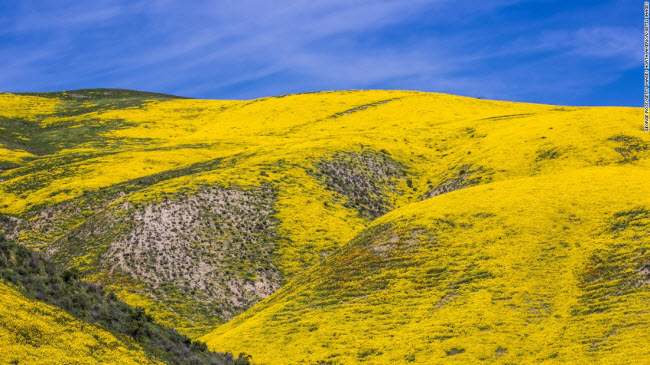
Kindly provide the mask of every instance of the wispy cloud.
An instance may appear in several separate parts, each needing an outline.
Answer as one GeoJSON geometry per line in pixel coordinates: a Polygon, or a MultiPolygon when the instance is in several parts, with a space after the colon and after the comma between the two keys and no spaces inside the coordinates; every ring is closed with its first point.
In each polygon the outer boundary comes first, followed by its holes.
{"type": "Polygon", "coordinates": [[[135,1],[51,2],[42,0],[0,5],[0,51],[11,56],[0,59],[0,90],[47,90],[83,87],[124,87],[182,94],[195,97],[244,98],[311,90],[365,88],[396,88],[459,93],[472,96],[540,102],[576,102],[589,97],[590,90],[614,82],[625,72],[638,66],[639,39],[615,1],[583,2],[493,0],[478,2],[460,2],[449,0],[346,0],[273,2],[257,0],[192,1],[135,1]],[[597,19],[593,14],[612,13],[605,24],[582,20],[574,7],[579,7],[587,19],[597,19]],[[539,12],[540,4],[549,4],[539,12]]]}
{"type": "Polygon", "coordinates": [[[630,27],[613,27],[601,26],[599,27],[591,27],[581,28],[571,32],[559,32],[546,35],[550,38],[544,40],[545,43],[552,42],[569,48],[572,54],[578,56],[612,58],[629,61],[621,64],[622,67],[638,65],[642,60],[640,50],[642,46],[642,40],[637,29],[630,27]]]}
{"type": "Polygon", "coordinates": [[[101,22],[109,21],[119,16],[123,11],[127,10],[126,7],[112,5],[108,2],[100,1],[90,4],[82,2],[69,2],[67,6],[57,6],[61,4],[52,2],[43,9],[39,5],[30,6],[35,2],[31,1],[18,4],[22,16],[14,18],[13,24],[8,27],[4,27],[0,32],[4,34],[19,33],[27,33],[43,31],[53,32],[60,31],[68,31],[94,25],[101,22]]]}

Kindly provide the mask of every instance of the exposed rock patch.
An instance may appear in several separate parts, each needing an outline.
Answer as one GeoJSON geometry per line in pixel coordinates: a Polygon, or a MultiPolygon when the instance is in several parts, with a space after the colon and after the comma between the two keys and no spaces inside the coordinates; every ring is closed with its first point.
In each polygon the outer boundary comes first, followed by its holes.
{"type": "Polygon", "coordinates": [[[136,208],[133,214],[132,228],[126,235],[112,243],[101,259],[110,273],[122,272],[146,284],[148,288],[152,288],[153,294],[164,301],[168,285],[178,288],[192,297],[196,301],[220,304],[219,312],[227,319],[269,295],[280,287],[281,277],[272,262],[276,224],[272,217],[274,196],[270,189],[263,188],[244,190],[209,187],[191,196],[177,200],[171,200],[136,208]]]}

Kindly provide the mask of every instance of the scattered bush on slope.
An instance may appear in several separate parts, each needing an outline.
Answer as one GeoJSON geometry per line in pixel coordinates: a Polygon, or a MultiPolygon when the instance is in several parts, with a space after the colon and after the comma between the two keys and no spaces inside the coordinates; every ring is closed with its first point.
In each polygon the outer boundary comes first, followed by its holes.
{"type": "Polygon", "coordinates": [[[327,186],[347,199],[343,206],[357,210],[362,217],[370,221],[392,210],[394,205],[389,200],[391,195],[398,193],[396,180],[405,180],[406,171],[404,166],[385,155],[364,150],[362,153],[337,153],[330,159],[324,160],[318,163],[318,174],[327,186]]]}
{"type": "MultiPolygon", "coordinates": [[[[0,279],[20,290],[25,296],[62,309],[78,320],[66,319],[72,325],[79,327],[78,321],[94,323],[114,333],[128,336],[138,343],[149,357],[176,364],[235,364],[232,355],[207,352],[205,344],[192,341],[173,330],[159,325],[141,308],[133,308],[120,301],[112,294],[107,295],[102,287],[95,284],[81,281],[74,270],[61,271],[53,264],[46,261],[37,253],[18,245],[3,241],[0,245],[0,279]]],[[[38,347],[37,343],[44,340],[22,328],[12,328],[6,326],[5,330],[11,332],[8,336],[23,336],[27,344],[38,347]],[[34,343],[28,336],[34,336],[34,343]]],[[[67,343],[56,344],[56,346],[78,346],[70,336],[67,343]]],[[[62,324],[61,332],[71,331],[62,324]]],[[[11,289],[5,288],[7,294],[11,294],[11,289]]],[[[82,325],[86,328],[93,328],[93,325],[82,325]]],[[[87,346],[97,346],[101,349],[101,343],[87,346]]],[[[21,327],[27,326],[16,322],[21,327]]],[[[9,305],[5,301],[3,306],[9,305]]]]}
{"type": "Polygon", "coordinates": [[[136,342],[124,336],[117,336],[101,327],[78,320],[59,308],[26,298],[18,291],[0,281],[0,349],[0,361],[5,364],[152,364],[156,361],[145,353],[136,342]]]}

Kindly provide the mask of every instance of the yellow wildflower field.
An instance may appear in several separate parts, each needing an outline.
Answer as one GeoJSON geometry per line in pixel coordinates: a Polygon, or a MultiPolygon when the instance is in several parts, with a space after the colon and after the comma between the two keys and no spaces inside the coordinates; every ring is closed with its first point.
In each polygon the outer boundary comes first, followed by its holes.
{"type": "Polygon", "coordinates": [[[140,347],[130,339],[120,338],[98,326],[85,323],[71,316],[59,308],[26,298],[16,290],[0,282],[0,351],[2,363],[57,364],[152,364],[156,362],[147,357],[140,347]]]}
{"type": "Polygon", "coordinates": [[[155,319],[194,338],[202,337],[214,349],[250,353],[258,363],[317,362],[330,363],[453,362],[568,362],[620,356],[623,345],[642,351],[644,316],[630,317],[624,309],[635,310],[647,291],[640,274],[647,219],[644,182],[649,167],[650,139],[642,130],[641,108],[559,106],[484,100],[444,94],[406,91],[354,90],[289,95],[251,100],[203,100],[153,97],[74,100],[0,93],[0,193],[0,214],[16,224],[0,232],[84,274],[85,280],[102,283],[128,303],[146,308],[155,319]],[[598,307],[594,300],[610,301],[612,286],[622,280],[630,291],[615,297],[617,302],[598,307]],[[617,262],[615,270],[602,265],[608,260],[617,262]],[[606,230],[617,223],[626,229],[606,230]]]}

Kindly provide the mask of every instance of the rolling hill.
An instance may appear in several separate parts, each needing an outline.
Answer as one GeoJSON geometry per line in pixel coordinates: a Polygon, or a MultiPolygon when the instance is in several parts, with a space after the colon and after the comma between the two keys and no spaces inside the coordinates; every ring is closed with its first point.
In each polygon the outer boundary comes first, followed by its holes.
{"type": "Polygon", "coordinates": [[[75,270],[83,281],[99,284],[129,305],[143,308],[154,320],[189,336],[206,341],[212,350],[250,353],[258,363],[453,362],[495,361],[512,362],[593,360],[599,356],[620,356],[620,349],[648,339],[638,332],[648,327],[642,314],[633,320],[628,314],[645,296],[643,249],[647,241],[647,206],[642,183],[647,176],[649,137],[641,131],[641,108],[573,107],[492,101],[443,94],[401,91],[346,91],[297,94],[243,101],[186,99],[168,95],[111,89],[94,89],[54,93],[0,94],[0,233],[4,239],[34,250],[68,270],[75,270]],[[620,282],[615,304],[608,303],[620,282]],[[607,230],[618,223],[625,229],[607,230]],[[611,248],[602,241],[618,242],[611,248]],[[589,326],[582,334],[577,326],[589,326]]]}
{"type": "Polygon", "coordinates": [[[618,167],[585,168],[574,172],[510,180],[468,188],[400,208],[378,219],[324,261],[258,305],[203,338],[212,349],[249,351],[260,364],[343,363],[393,364],[398,363],[444,364],[587,363],[643,364],[650,355],[650,314],[646,308],[650,297],[650,206],[649,169],[618,167]]]}

